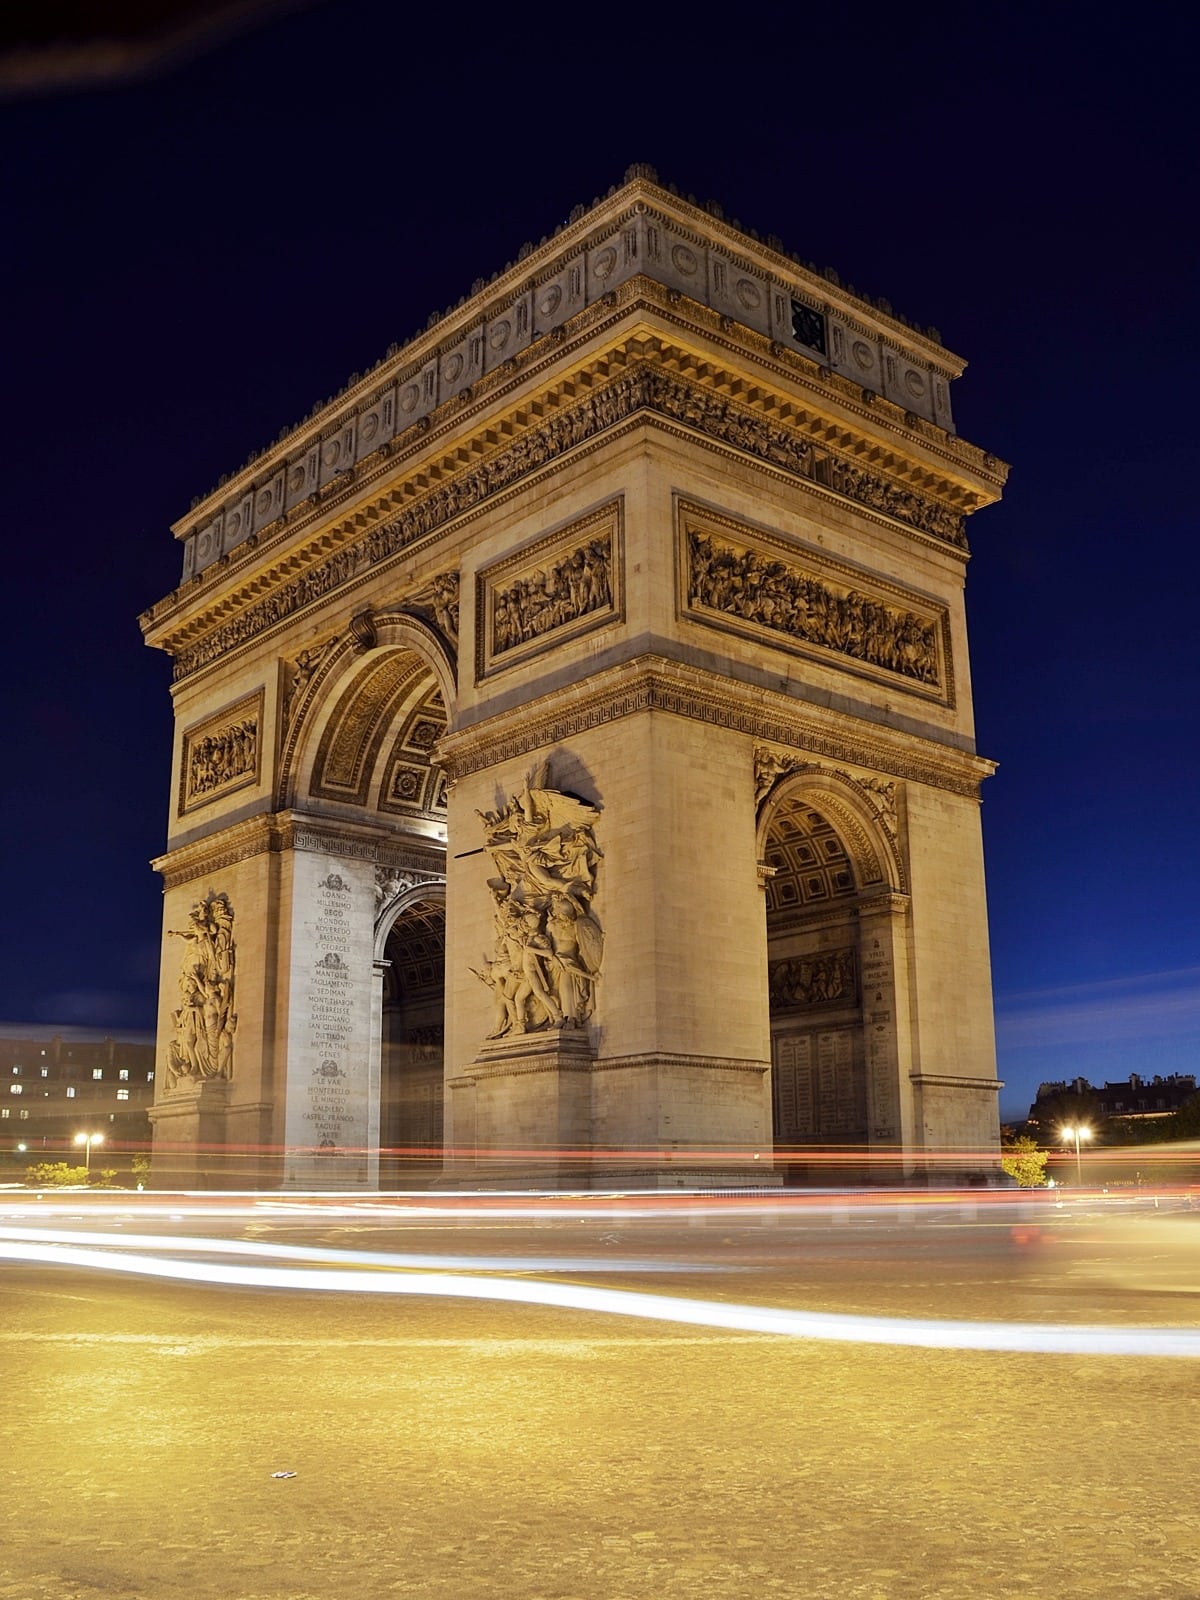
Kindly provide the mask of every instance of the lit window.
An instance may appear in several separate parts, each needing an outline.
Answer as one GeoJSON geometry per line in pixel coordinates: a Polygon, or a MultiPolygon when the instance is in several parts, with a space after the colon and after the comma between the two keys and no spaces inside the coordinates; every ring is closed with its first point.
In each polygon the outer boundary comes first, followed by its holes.
{"type": "Polygon", "coordinates": [[[104,1075],[102,1068],[94,1068],[92,1071],[92,1076],[93,1080],[102,1080],[104,1075]]]}
{"type": "Polygon", "coordinates": [[[74,1098],[76,1095],[76,1088],[73,1086],[68,1086],[66,1093],[68,1098],[74,1098]]]}
{"type": "Polygon", "coordinates": [[[49,1074],[49,1069],[46,1067],[42,1067],[40,1070],[40,1075],[43,1079],[48,1078],[49,1074]]]}
{"type": "Polygon", "coordinates": [[[20,1065],[15,1065],[11,1068],[13,1076],[20,1076],[22,1069],[20,1065]]]}
{"type": "Polygon", "coordinates": [[[118,1100],[129,1100],[129,1090],[124,1088],[118,1088],[116,1092],[116,1096],[118,1100]]]}
{"type": "Polygon", "coordinates": [[[23,1108],[18,1111],[19,1120],[27,1120],[29,1116],[29,1112],[27,1108],[23,1108]]]}
{"type": "Polygon", "coordinates": [[[4,1120],[9,1119],[11,1114],[9,1109],[6,1105],[5,1107],[0,1108],[0,1119],[4,1120]]]}
{"type": "Polygon", "coordinates": [[[153,1081],[155,1075],[153,1070],[148,1070],[146,1074],[147,1081],[149,1082],[153,1081]]]}
{"type": "Polygon", "coordinates": [[[23,1092],[23,1085],[17,1084],[10,1085],[10,1094],[17,1095],[21,1095],[23,1092]]]}
{"type": "Polygon", "coordinates": [[[130,1075],[128,1069],[119,1069],[118,1076],[119,1080],[126,1081],[128,1080],[130,1075]]]}

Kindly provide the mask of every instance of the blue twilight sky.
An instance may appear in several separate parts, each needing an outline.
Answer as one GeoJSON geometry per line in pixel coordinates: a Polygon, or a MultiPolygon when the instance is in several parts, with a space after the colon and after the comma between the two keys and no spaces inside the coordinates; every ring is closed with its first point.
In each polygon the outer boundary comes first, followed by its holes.
{"type": "Polygon", "coordinates": [[[441,309],[644,160],[672,181],[941,332],[971,366],[955,390],[959,431],[1014,465],[1005,501],[972,521],[968,596],[979,749],[1001,763],[983,805],[1003,1112],[1022,1112],[1042,1078],[1197,1070],[1200,1040],[1195,452],[1196,317],[1195,154],[1187,25],[1161,8],[964,4],[727,10],[707,28],[696,11],[582,8],[571,14],[422,11],[371,0],[247,7],[213,39],[130,67],[119,80],[38,87],[23,56],[0,55],[4,305],[3,490],[4,885],[0,1018],[132,1026],[152,1025],[160,903],[146,860],[164,845],[170,738],[167,660],[141,646],[135,615],[178,582],[178,551],[166,528],[192,499],[441,309]]]}

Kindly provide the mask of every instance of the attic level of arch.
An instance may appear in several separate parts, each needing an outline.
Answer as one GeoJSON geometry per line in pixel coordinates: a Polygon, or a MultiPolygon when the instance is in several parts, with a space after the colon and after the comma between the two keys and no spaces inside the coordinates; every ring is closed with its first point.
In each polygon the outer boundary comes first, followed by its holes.
{"type": "Polygon", "coordinates": [[[190,676],[336,590],[351,590],[357,580],[402,554],[407,558],[562,463],[564,456],[645,421],[706,440],[825,495],[850,502],[868,517],[965,556],[964,516],[994,497],[991,485],[981,479],[943,477],[918,454],[903,454],[772,385],[766,372],[750,377],[655,333],[637,333],[628,336],[498,417],[493,411],[464,437],[464,415],[445,419],[439,438],[413,439],[407,472],[392,453],[355,481],[356,491],[379,478],[379,493],[338,514],[333,502],[309,509],[324,525],[305,541],[303,523],[285,522],[262,540],[245,541],[209,575],[202,575],[140,618],[148,639],[174,655],[176,679],[190,676]]]}
{"type": "MultiPolygon", "coordinates": [[[[471,293],[402,349],[394,345],[364,380],[355,374],[345,389],[198,500],[175,531],[193,546],[213,516],[262,526],[256,500],[265,495],[268,512],[291,506],[309,492],[403,427],[402,410],[414,421],[447,401],[462,401],[501,369],[512,370],[567,333],[580,315],[601,313],[642,281],[724,329],[764,338],[854,391],[898,402],[906,427],[942,445],[954,441],[946,391],[963,363],[904,318],[894,318],[889,304],[868,299],[868,316],[853,289],[844,290],[836,273],[819,274],[726,223],[720,206],[699,207],[632,170],[624,188],[584,212],[490,282],[478,279],[471,293]],[[302,465],[300,492],[272,480],[302,465]],[[402,392],[415,384],[421,394],[406,408],[402,392]],[[329,444],[337,461],[324,459],[329,444]]],[[[211,548],[201,565],[221,555],[211,548]]],[[[983,454],[966,445],[965,456],[983,454]]]]}

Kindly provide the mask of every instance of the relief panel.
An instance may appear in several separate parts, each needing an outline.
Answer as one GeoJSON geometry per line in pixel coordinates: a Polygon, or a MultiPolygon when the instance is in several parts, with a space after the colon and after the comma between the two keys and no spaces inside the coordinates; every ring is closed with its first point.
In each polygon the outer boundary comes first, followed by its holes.
{"type": "Polygon", "coordinates": [[[948,612],[942,605],[810,548],[736,521],[678,497],[676,504],[679,615],[950,705],[953,701],[948,612]]]}
{"type": "Polygon", "coordinates": [[[623,505],[617,498],[484,570],[477,575],[477,677],[482,679],[602,625],[623,619],[623,505]]]}
{"type": "Polygon", "coordinates": [[[181,757],[178,814],[182,815],[259,781],[264,692],[261,688],[254,693],[210,716],[184,732],[181,757]]]}

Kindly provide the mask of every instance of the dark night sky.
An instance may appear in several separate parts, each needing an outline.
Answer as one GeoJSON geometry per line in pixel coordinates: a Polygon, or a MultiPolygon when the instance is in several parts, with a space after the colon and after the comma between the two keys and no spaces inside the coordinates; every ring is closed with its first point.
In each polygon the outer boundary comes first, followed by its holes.
{"type": "Polygon", "coordinates": [[[721,28],[703,32],[697,10],[592,9],[582,36],[558,13],[454,14],[358,0],[291,7],[109,86],[10,93],[0,109],[4,178],[4,774],[1,796],[5,891],[0,1018],[120,1026],[152,1025],[161,895],[146,860],[164,846],[171,728],[167,660],[142,646],[135,615],[178,582],[179,552],[167,529],[192,499],[371,362],[639,162],[896,306],[971,362],[955,393],[959,431],[1014,464],[1006,500],[973,521],[968,590],[979,749],[1002,763],[983,807],[1004,1112],[1022,1111],[1041,1078],[1197,1069],[1200,1031],[1196,577],[1192,395],[1196,381],[1195,146],[1185,8],[1133,8],[954,5],[723,10],[721,28]]]}

